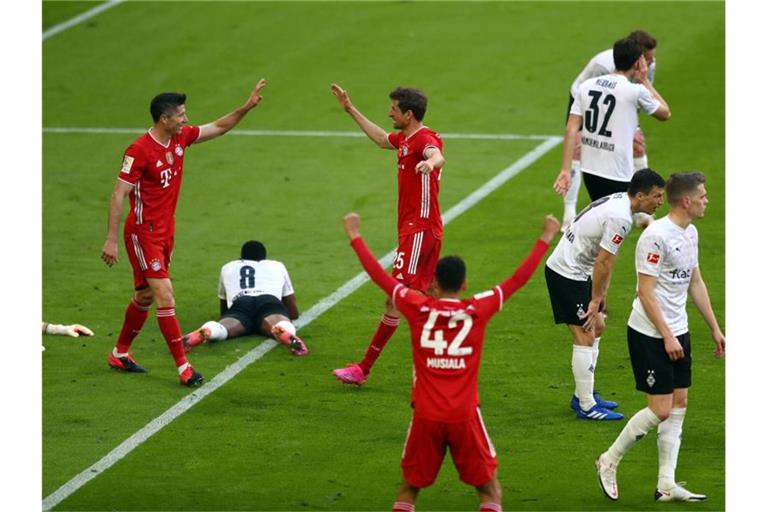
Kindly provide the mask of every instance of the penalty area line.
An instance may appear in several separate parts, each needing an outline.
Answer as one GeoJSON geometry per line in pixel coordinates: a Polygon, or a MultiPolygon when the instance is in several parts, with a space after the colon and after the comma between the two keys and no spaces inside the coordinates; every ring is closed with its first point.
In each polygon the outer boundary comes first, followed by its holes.
{"type": "MultiPolygon", "coordinates": [[[[169,409],[136,432],[95,463],[74,477],[44,499],[42,505],[44,511],[50,510],[90,481],[105,471],[204,398],[218,389],[279,344],[274,339],[266,339],[201,387],[183,398],[169,409]]],[[[443,214],[443,220],[445,225],[468,210],[512,178],[527,168],[561,142],[562,137],[550,137],[494,177],[443,214]]],[[[304,327],[359,288],[369,280],[366,272],[360,272],[332,293],[315,304],[295,322],[297,329],[304,327]]],[[[378,260],[384,266],[388,266],[393,260],[395,249],[378,260]]]]}

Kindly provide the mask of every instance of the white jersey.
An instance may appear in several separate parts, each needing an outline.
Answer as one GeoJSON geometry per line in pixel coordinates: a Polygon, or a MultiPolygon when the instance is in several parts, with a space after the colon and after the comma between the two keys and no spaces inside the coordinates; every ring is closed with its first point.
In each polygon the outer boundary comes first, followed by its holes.
{"type": "Polygon", "coordinates": [[[267,259],[259,261],[239,259],[229,262],[223,266],[220,273],[218,298],[227,301],[227,307],[231,307],[232,303],[238,298],[244,296],[255,296],[269,294],[280,300],[284,297],[295,293],[286,268],[281,262],[267,259]]]}
{"type": "MultiPolygon", "coordinates": [[[[655,294],[665,320],[675,337],[688,331],[686,305],[692,273],[698,266],[698,233],[693,223],[684,229],[677,225],[666,216],[651,224],[641,235],[636,248],[635,263],[637,272],[657,278],[655,294]]],[[[647,336],[661,338],[661,334],[648,317],[639,299],[636,296],[628,323],[631,328],[647,336]]]]}
{"type": "MultiPolygon", "coordinates": [[[[594,56],[588,63],[571,85],[570,92],[571,96],[575,98],[578,93],[579,86],[585,81],[589,79],[607,74],[614,73],[616,69],[613,57],[613,48],[602,51],[594,56]]],[[[652,83],[655,75],[656,63],[655,59],[649,67],[649,72],[648,77],[652,83]]]]}
{"type": "Polygon", "coordinates": [[[601,248],[615,255],[627,235],[631,231],[633,224],[630,201],[627,192],[622,192],[603,197],[591,203],[579,213],[569,225],[546,263],[549,268],[562,276],[572,280],[585,281],[591,279],[597,254],[601,248]]]}
{"type": "Polygon", "coordinates": [[[569,113],[583,117],[583,128],[581,134],[581,171],[615,181],[630,182],[633,174],[633,137],[638,124],[638,109],[652,115],[661,105],[644,85],[631,83],[623,74],[609,74],[587,80],[580,86],[569,113]]]}

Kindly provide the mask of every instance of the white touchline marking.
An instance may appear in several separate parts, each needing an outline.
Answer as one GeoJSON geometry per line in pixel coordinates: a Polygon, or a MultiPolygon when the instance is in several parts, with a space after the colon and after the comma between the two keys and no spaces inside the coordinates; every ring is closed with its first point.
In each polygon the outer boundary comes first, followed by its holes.
{"type": "MultiPolygon", "coordinates": [[[[309,137],[324,137],[357,138],[367,137],[364,133],[357,131],[318,131],[308,130],[304,131],[294,130],[241,130],[228,131],[228,135],[245,136],[309,137]]],[[[549,140],[560,136],[555,135],[517,134],[492,134],[470,133],[446,133],[440,135],[444,139],[491,140],[549,140]]],[[[75,134],[141,134],[147,131],[147,128],[115,128],[93,127],[43,127],[43,133],[75,134]]]]}
{"type": "MultiPolygon", "coordinates": [[[[44,511],[50,510],[91,480],[109,468],[160,430],[207,396],[212,393],[254,362],[262,357],[278,344],[274,339],[267,339],[226,368],[201,387],[183,398],[173,406],[132,435],[98,461],[64,484],[43,500],[42,507],[44,511]]],[[[445,225],[472,207],[513,177],[528,167],[562,141],[562,137],[550,137],[524,156],[506,168],[471,194],[448,210],[443,216],[445,225]]],[[[304,327],[363,285],[368,279],[366,272],[361,272],[340,287],[330,295],[322,299],[301,316],[295,323],[297,329],[304,327]]],[[[386,268],[392,261],[396,250],[393,250],[378,260],[386,268]]]]}
{"type": "Polygon", "coordinates": [[[122,3],[125,0],[110,0],[105,3],[97,6],[71,19],[51,27],[42,33],[42,40],[44,41],[51,37],[72,27],[81,23],[86,20],[122,3]]]}

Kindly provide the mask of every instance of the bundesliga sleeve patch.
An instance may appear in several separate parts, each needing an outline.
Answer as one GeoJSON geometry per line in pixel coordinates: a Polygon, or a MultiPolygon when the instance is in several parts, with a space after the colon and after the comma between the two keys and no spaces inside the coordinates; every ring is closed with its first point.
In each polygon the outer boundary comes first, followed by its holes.
{"type": "Polygon", "coordinates": [[[660,255],[656,253],[648,253],[646,259],[647,262],[651,264],[656,265],[659,263],[660,259],[660,255]]]}
{"type": "Polygon", "coordinates": [[[613,238],[612,239],[612,243],[617,245],[621,244],[624,239],[625,238],[618,234],[615,234],[613,238]]]}
{"type": "Polygon", "coordinates": [[[121,169],[121,173],[130,174],[131,169],[134,161],[134,157],[129,156],[125,154],[122,164],[121,169]]]}

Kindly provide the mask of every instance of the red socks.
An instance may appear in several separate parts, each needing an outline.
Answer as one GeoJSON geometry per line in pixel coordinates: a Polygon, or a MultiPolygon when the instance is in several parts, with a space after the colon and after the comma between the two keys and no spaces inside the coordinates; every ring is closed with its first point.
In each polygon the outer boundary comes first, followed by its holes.
{"type": "Polygon", "coordinates": [[[156,311],[157,318],[160,329],[165,339],[169,349],[176,363],[177,368],[187,362],[187,358],[183,348],[182,339],[182,335],[179,324],[175,315],[175,307],[166,307],[162,308],[158,307],[156,311]]]}
{"type": "Polygon", "coordinates": [[[397,329],[400,321],[399,317],[395,317],[384,314],[381,319],[379,326],[371,341],[363,359],[359,364],[361,368],[367,376],[370,372],[371,368],[375,363],[384,347],[397,329]]]}
{"type": "Polygon", "coordinates": [[[151,306],[143,306],[139,304],[132,298],[125,312],[124,321],[120,334],[115,346],[118,353],[128,353],[132,342],[141,330],[148,316],[148,311],[151,306]]]}

